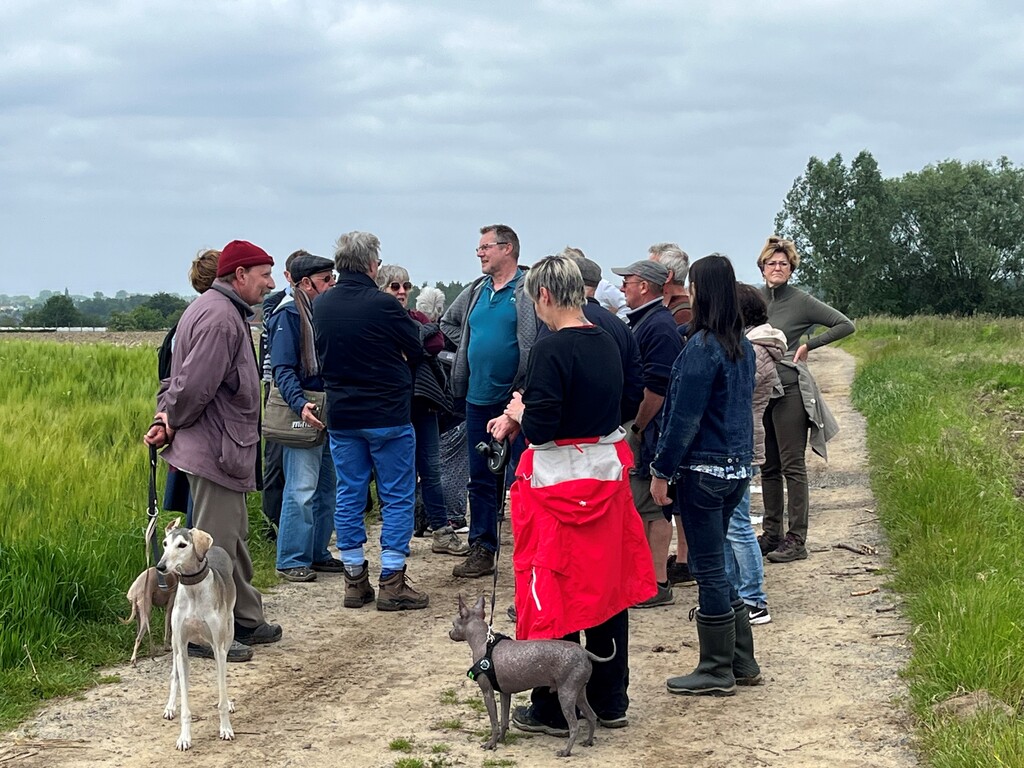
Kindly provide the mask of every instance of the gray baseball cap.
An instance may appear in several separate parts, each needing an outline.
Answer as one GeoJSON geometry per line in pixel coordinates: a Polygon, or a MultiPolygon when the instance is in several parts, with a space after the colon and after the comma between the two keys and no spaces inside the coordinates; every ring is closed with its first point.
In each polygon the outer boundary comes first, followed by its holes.
{"type": "Polygon", "coordinates": [[[324,257],[313,255],[308,253],[296,257],[293,261],[289,270],[289,274],[294,284],[298,284],[304,277],[310,277],[315,274],[327,271],[333,271],[335,266],[333,261],[324,257]]]}
{"type": "Polygon", "coordinates": [[[622,276],[634,275],[645,281],[656,285],[663,286],[668,280],[669,273],[666,267],[659,263],[647,259],[637,261],[626,267],[616,268],[612,268],[612,272],[617,275],[622,276]]]}

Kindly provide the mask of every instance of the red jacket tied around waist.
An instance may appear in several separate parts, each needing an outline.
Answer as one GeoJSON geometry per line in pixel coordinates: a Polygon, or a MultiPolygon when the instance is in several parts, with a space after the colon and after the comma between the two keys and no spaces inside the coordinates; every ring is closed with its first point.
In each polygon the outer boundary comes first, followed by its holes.
{"type": "Polygon", "coordinates": [[[527,448],[519,462],[511,494],[518,639],[551,639],[596,626],[623,610],[656,594],[653,566],[640,517],[635,510],[627,474],[634,461],[621,429],[607,437],[545,443],[527,448]]]}

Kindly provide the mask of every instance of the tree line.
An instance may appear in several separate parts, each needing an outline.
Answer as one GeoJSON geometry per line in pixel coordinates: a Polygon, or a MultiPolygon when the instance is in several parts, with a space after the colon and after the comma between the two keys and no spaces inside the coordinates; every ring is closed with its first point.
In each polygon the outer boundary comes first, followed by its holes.
{"type": "MultiPolygon", "coordinates": [[[[9,317],[1,324],[26,327],[104,327],[112,331],[153,331],[167,329],[175,324],[189,303],[182,297],[164,292],[148,295],[141,294],[106,297],[101,293],[94,294],[92,298],[75,300],[66,290],[63,294],[52,294],[39,306],[25,310],[19,318],[9,317]]],[[[447,307],[466,286],[461,282],[438,282],[434,285],[444,292],[447,307]]],[[[420,287],[416,287],[410,292],[409,306],[413,307],[420,287]]]]}
{"type": "Polygon", "coordinates": [[[968,315],[987,313],[1002,315],[1024,315],[1024,171],[1003,157],[995,162],[948,160],[896,178],[883,178],[870,151],[861,151],[847,167],[839,153],[826,162],[812,156],[803,174],[795,180],[775,221],[777,233],[794,241],[800,254],[799,282],[824,300],[851,316],[885,313],[903,316],[922,313],[968,315]]]}

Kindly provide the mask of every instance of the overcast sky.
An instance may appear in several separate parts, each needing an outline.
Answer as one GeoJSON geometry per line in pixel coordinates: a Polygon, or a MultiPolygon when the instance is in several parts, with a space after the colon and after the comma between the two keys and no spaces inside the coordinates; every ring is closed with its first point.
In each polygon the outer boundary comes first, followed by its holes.
{"type": "Polygon", "coordinates": [[[642,258],[653,241],[677,241],[693,259],[716,250],[732,257],[742,279],[756,280],[754,261],[787,192],[811,156],[850,159],[867,148],[890,177],[947,159],[1024,161],[1024,7],[1018,2],[935,3],[922,0],[578,2],[378,2],[259,0],[1,0],[0,10],[0,293],[34,295],[44,289],[80,294],[167,291],[190,295],[186,271],[197,250],[247,238],[279,260],[298,247],[330,257],[338,234],[365,229],[380,236],[384,262],[406,265],[414,282],[471,279],[480,272],[474,251],[480,225],[503,222],[517,230],[528,262],[572,244],[609,269],[642,258]]]}

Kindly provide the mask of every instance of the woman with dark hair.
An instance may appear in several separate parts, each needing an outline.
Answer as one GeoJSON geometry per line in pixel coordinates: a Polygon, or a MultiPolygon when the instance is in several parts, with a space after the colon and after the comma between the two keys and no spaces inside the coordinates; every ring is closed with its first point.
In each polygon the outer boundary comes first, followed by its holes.
{"type": "MultiPolygon", "coordinates": [[[[503,415],[488,423],[488,430],[496,439],[512,438],[521,430],[530,443],[518,464],[511,494],[518,639],[566,639],[577,643],[583,630],[588,651],[612,660],[595,665],[587,687],[587,696],[603,727],[618,728],[628,724],[628,608],[656,593],[653,569],[639,516],[634,509],[628,476],[633,457],[620,424],[620,404],[623,382],[621,355],[610,334],[589,322],[583,312],[585,296],[582,274],[573,259],[552,255],[535,264],[525,276],[524,292],[534,303],[538,319],[554,332],[537,341],[529,356],[523,393],[514,395],[503,415]]],[[[547,687],[533,689],[530,706],[515,707],[512,724],[521,730],[564,736],[569,732],[556,694],[547,687]]]]}
{"type": "Polygon", "coordinates": [[[695,262],[689,270],[692,312],[689,340],[674,364],[664,407],[663,426],[652,465],[651,493],[658,505],[670,504],[669,484],[673,484],[689,550],[690,567],[698,585],[697,627],[701,660],[693,673],[667,680],[670,693],[689,695],[733,695],[737,684],[753,685],[760,682],[760,671],[753,653],[753,641],[748,615],[726,575],[724,549],[731,514],[745,494],[752,472],[753,436],[752,412],[755,364],[753,348],[745,336],[733,267],[725,256],[713,254],[695,262]]]}
{"type": "Polygon", "coordinates": [[[806,453],[809,429],[812,451],[827,459],[826,443],[839,429],[820,395],[806,364],[809,352],[853,333],[854,325],[846,316],[802,290],[789,285],[789,280],[799,265],[800,259],[793,242],[773,235],[761,251],[757,262],[765,281],[763,293],[768,306],[768,322],[787,336],[787,353],[777,366],[785,395],[771,400],[764,415],[766,434],[766,457],[762,469],[762,486],[765,511],[762,535],[759,539],[760,549],[771,563],[784,563],[807,558],[806,541],[809,512],[809,492],[806,467],[806,453]],[[784,497],[788,497],[788,530],[784,528],[784,497]],[[817,324],[828,330],[814,337],[808,336],[817,324]]]}

